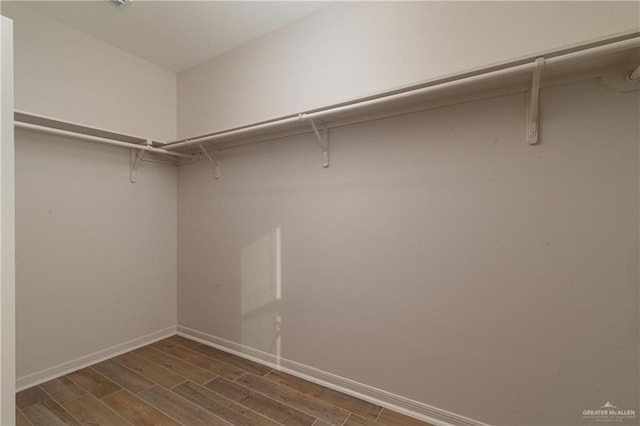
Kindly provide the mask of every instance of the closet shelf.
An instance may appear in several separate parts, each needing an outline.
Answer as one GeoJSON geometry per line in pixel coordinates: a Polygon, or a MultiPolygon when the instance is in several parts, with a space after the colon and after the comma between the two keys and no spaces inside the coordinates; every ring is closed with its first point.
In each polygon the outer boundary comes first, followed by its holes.
{"type": "Polygon", "coordinates": [[[288,136],[314,134],[321,149],[321,166],[329,166],[329,129],[447,105],[494,96],[499,93],[529,92],[529,98],[526,140],[531,144],[538,143],[538,93],[540,88],[564,82],[568,79],[601,77],[604,84],[616,90],[623,91],[640,89],[640,31],[617,37],[533,56],[493,66],[448,76],[413,85],[270,120],[177,141],[166,143],[77,124],[20,111],[15,112],[15,127],[129,148],[131,152],[131,181],[135,183],[135,172],[144,154],[148,152],[179,158],[195,160],[203,156],[213,164],[216,180],[221,175],[218,151],[242,145],[261,142],[288,136]]]}
{"type": "MultiPolygon", "coordinates": [[[[315,133],[320,143],[321,135],[312,126],[317,125],[330,129],[344,125],[397,115],[394,110],[403,109],[428,109],[428,104],[450,104],[495,95],[496,91],[508,92],[537,91],[534,83],[536,71],[542,76],[541,87],[551,85],[564,78],[588,75],[592,77],[602,75],[605,69],[617,66],[622,67],[619,75],[615,76],[619,84],[626,84],[627,89],[640,89],[640,80],[634,81],[626,78],[640,65],[640,31],[567,49],[558,50],[494,66],[452,75],[389,91],[384,92],[270,120],[194,137],[178,140],[167,144],[163,147],[171,152],[196,153],[202,146],[215,151],[287,136],[315,133]]],[[[530,111],[529,117],[537,117],[535,111],[530,111]]],[[[538,106],[532,102],[529,108],[538,106]]]]}
{"type": "Polygon", "coordinates": [[[194,156],[178,152],[169,151],[162,148],[165,145],[162,143],[138,137],[87,126],[65,121],[37,115],[21,111],[14,111],[14,124],[15,128],[29,130],[56,135],[127,148],[137,151],[151,152],[181,158],[194,158],[194,156]]]}

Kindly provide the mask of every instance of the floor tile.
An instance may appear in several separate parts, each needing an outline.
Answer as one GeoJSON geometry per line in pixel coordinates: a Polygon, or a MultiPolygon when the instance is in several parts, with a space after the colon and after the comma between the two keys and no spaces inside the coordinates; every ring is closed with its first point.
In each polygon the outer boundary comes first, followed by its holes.
{"type": "Polygon", "coordinates": [[[22,412],[23,411],[19,410],[16,406],[16,426],[31,426],[31,424],[26,418],[22,412]]]}
{"type": "Polygon", "coordinates": [[[148,379],[169,389],[187,380],[185,377],[179,376],[152,362],[138,356],[132,353],[126,353],[115,358],[113,360],[132,370],[148,379]]]}
{"type": "Polygon", "coordinates": [[[248,389],[238,384],[223,378],[219,377],[204,385],[205,387],[278,422],[290,426],[310,426],[315,422],[315,418],[294,408],[274,400],[266,396],[248,389]]]}
{"type": "Polygon", "coordinates": [[[377,420],[378,423],[387,426],[396,426],[400,425],[407,426],[434,426],[429,423],[395,412],[387,409],[383,409],[380,415],[377,420]]]}
{"type": "Polygon", "coordinates": [[[200,345],[200,343],[195,341],[178,335],[174,335],[167,338],[166,341],[172,343],[176,345],[183,346],[189,348],[193,348],[200,345]]]}
{"type": "Polygon", "coordinates": [[[84,425],[117,426],[125,425],[130,426],[129,422],[111,410],[92,395],[88,394],[81,397],[63,404],[64,408],[69,412],[84,425]]]}
{"type": "Polygon", "coordinates": [[[244,386],[254,391],[267,395],[271,398],[283,403],[287,404],[314,417],[319,418],[333,425],[342,425],[349,415],[348,411],[301,393],[282,385],[277,384],[258,376],[248,374],[238,379],[236,383],[244,386]]]}
{"type": "Polygon", "coordinates": [[[124,389],[104,398],[103,403],[133,424],[137,426],[152,426],[156,425],[171,426],[181,426],[178,422],[164,414],[160,411],[133,394],[124,389]]]}
{"type": "Polygon", "coordinates": [[[352,413],[344,424],[344,426],[378,426],[379,424],[373,420],[362,417],[359,416],[352,413]]]}
{"type": "Polygon", "coordinates": [[[201,345],[192,349],[197,352],[210,357],[219,361],[241,369],[247,372],[258,375],[264,375],[271,371],[269,367],[250,361],[206,345],[201,345]]]}
{"type": "Polygon", "coordinates": [[[67,377],[97,398],[101,398],[114,392],[122,388],[121,387],[89,367],[70,373],[67,377]]]}
{"type": "Polygon", "coordinates": [[[160,386],[155,386],[138,394],[138,396],[173,418],[186,425],[228,426],[229,423],[190,402],[176,394],[160,386]]]}
{"type": "Polygon", "coordinates": [[[153,348],[157,350],[164,351],[162,352],[178,347],[183,347],[165,339],[162,340],[158,341],[146,346],[148,348],[153,348]]]}
{"type": "Polygon", "coordinates": [[[155,385],[155,383],[116,362],[111,360],[107,360],[94,365],[91,367],[123,388],[135,393],[136,393],[155,385]]]}
{"type": "Polygon", "coordinates": [[[63,403],[81,396],[87,392],[66,376],[64,376],[39,385],[44,390],[55,400],[59,403],[63,403]]]}
{"type": "Polygon", "coordinates": [[[183,347],[175,347],[175,348],[168,350],[167,353],[199,367],[209,371],[215,374],[226,378],[232,380],[236,379],[245,373],[245,371],[236,367],[218,361],[210,357],[183,347]]]}
{"type": "Polygon", "coordinates": [[[43,401],[49,398],[49,395],[45,392],[38,386],[35,386],[16,393],[16,404],[18,408],[23,409],[27,407],[43,401]]]}
{"type": "Polygon", "coordinates": [[[376,405],[331,389],[313,383],[282,372],[274,371],[265,376],[265,378],[278,384],[286,386],[304,394],[316,398],[344,409],[365,418],[375,420],[380,412],[382,408],[376,405]]]}
{"type": "Polygon", "coordinates": [[[168,370],[180,376],[200,384],[204,384],[214,378],[217,374],[208,371],[163,352],[158,351],[154,349],[144,349],[135,351],[136,355],[155,363],[168,370]]]}
{"type": "Polygon", "coordinates": [[[173,391],[184,398],[224,419],[233,425],[270,426],[278,426],[278,423],[224,397],[217,393],[192,382],[188,382],[175,387],[173,391]]]}
{"type": "Polygon", "coordinates": [[[24,409],[24,415],[33,426],[47,426],[70,425],[79,426],[80,424],[71,414],[55,401],[49,399],[39,403],[28,407],[24,409]]]}

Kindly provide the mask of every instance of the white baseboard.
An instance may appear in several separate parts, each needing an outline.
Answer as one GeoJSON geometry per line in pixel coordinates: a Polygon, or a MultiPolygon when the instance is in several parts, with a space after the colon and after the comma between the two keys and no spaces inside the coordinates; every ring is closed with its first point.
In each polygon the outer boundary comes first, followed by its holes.
{"type": "Polygon", "coordinates": [[[324,371],[293,361],[278,357],[274,355],[183,326],[177,326],[177,334],[200,342],[233,354],[268,366],[272,368],[344,393],[378,405],[430,423],[436,426],[490,426],[485,423],[385,391],[324,371]]]}
{"type": "Polygon", "coordinates": [[[16,391],[18,391],[46,382],[74,371],[141,347],[170,336],[176,334],[176,326],[172,326],[128,341],[75,359],[43,370],[20,377],[16,379],[16,391]]]}

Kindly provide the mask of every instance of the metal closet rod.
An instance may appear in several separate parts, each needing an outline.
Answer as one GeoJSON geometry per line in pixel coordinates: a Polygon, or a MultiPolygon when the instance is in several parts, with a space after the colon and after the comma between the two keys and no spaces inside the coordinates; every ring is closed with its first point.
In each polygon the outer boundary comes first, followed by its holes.
{"type": "MultiPolygon", "coordinates": [[[[241,127],[204,136],[180,140],[166,145],[165,150],[171,150],[178,149],[195,144],[214,141],[253,132],[267,131],[282,126],[291,125],[313,119],[321,119],[328,115],[394,102],[421,96],[433,91],[452,88],[480,82],[486,80],[534,71],[538,58],[534,58],[529,62],[523,63],[507,64],[498,69],[494,67],[478,71],[471,75],[467,73],[459,74],[443,79],[437,80],[422,87],[398,92],[398,90],[380,93],[373,98],[363,98],[346,103],[336,104],[308,112],[241,127]]],[[[640,37],[635,33],[633,37],[620,41],[614,41],[593,47],[587,47],[579,50],[566,53],[551,53],[543,55],[545,67],[564,63],[584,58],[640,47],[640,37]]]]}
{"type": "MultiPolygon", "coordinates": [[[[258,123],[203,136],[181,140],[168,144],[162,148],[138,144],[35,124],[14,120],[15,127],[35,131],[143,151],[183,158],[193,159],[194,155],[180,153],[173,150],[201,143],[209,142],[250,133],[258,133],[305,122],[313,123],[314,118],[320,120],[328,115],[337,114],[368,107],[375,107],[390,102],[396,102],[422,96],[433,91],[448,89],[480,82],[486,80],[535,71],[538,57],[528,62],[520,61],[495,67],[459,74],[425,83],[418,87],[389,91],[347,102],[340,103],[298,114],[258,123]]],[[[640,35],[635,33],[622,40],[618,38],[595,46],[579,48],[570,52],[562,51],[543,55],[545,67],[584,58],[640,47],[640,35]]],[[[626,77],[631,81],[636,81],[640,76],[640,66],[626,77]]]]}
{"type": "Polygon", "coordinates": [[[115,140],[96,136],[79,133],[65,130],[28,123],[18,121],[14,121],[14,126],[17,128],[24,129],[61,136],[63,136],[116,146],[143,151],[150,152],[183,158],[195,158],[191,155],[165,150],[148,145],[142,145],[115,140]]]}

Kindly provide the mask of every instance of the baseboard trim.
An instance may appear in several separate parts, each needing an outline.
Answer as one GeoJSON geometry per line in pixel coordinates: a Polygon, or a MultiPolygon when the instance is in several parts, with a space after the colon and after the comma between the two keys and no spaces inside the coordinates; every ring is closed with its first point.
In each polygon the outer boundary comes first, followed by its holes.
{"type": "Polygon", "coordinates": [[[306,365],[286,359],[227,340],[190,328],[178,325],[177,334],[241,357],[248,359],[295,376],[353,396],[430,423],[436,426],[490,426],[485,423],[410,399],[306,365]]]}
{"type": "Polygon", "coordinates": [[[17,378],[16,383],[16,391],[20,391],[56,378],[77,370],[130,351],[176,334],[177,326],[172,326],[128,341],[60,364],[17,378]]]}

